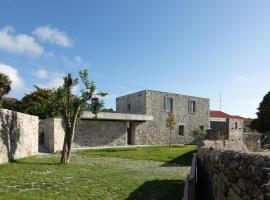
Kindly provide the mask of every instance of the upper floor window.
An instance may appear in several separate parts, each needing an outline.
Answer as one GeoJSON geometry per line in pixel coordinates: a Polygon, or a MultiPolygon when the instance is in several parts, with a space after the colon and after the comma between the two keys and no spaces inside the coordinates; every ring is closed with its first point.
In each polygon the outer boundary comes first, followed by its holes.
{"type": "Polygon", "coordinates": [[[165,98],[165,109],[167,112],[171,112],[173,109],[173,99],[171,98],[165,98]]]}
{"type": "Polygon", "coordinates": [[[196,112],[196,102],[194,101],[189,101],[189,113],[193,113],[196,112]]]}
{"type": "Polygon", "coordinates": [[[129,104],[128,104],[127,109],[130,113],[131,107],[131,105],[129,104]]]}
{"type": "Polygon", "coordinates": [[[238,124],[239,123],[235,122],[235,129],[238,129],[238,124]]]}

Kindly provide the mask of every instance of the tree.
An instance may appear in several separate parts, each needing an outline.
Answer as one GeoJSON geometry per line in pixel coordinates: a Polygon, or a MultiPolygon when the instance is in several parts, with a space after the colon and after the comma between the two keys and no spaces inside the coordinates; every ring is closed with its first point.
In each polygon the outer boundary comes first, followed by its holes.
{"type": "Polygon", "coordinates": [[[259,106],[257,114],[257,119],[256,119],[252,122],[251,127],[252,128],[260,132],[265,133],[270,132],[270,90],[264,97],[262,101],[259,106]]]}
{"type": "Polygon", "coordinates": [[[199,128],[199,129],[194,130],[192,131],[192,135],[196,141],[197,146],[198,145],[200,141],[204,140],[206,138],[206,134],[203,130],[199,128]]]}
{"type": "MultiPolygon", "coordinates": [[[[63,147],[61,155],[61,160],[60,162],[64,164],[70,161],[71,148],[75,131],[76,123],[78,119],[82,113],[82,109],[84,108],[88,101],[94,98],[97,100],[97,96],[105,97],[108,94],[103,92],[95,93],[96,87],[93,81],[88,80],[88,70],[84,70],[79,72],[80,78],[84,87],[84,88],[78,96],[71,94],[72,89],[79,84],[79,79],[72,79],[71,73],[64,77],[64,83],[62,87],[58,88],[56,92],[57,96],[56,103],[63,118],[65,126],[64,128],[65,132],[63,147]]],[[[92,111],[96,116],[103,104],[100,101],[92,101],[92,111]]]]}
{"type": "Polygon", "coordinates": [[[167,123],[166,124],[169,129],[170,133],[169,138],[169,147],[171,147],[171,133],[175,126],[176,122],[175,123],[175,118],[172,112],[169,112],[168,114],[167,123]]]}
{"type": "Polygon", "coordinates": [[[11,84],[12,82],[7,75],[6,75],[2,73],[0,73],[0,107],[2,104],[2,97],[10,92],[11,88],[11,84]]]}
{"type": "Polygon", "coordinates": [[[55,105],[56,99],[56,91],[53,89],[49,89],[43,88],[37,86],[33,86],[35,87],[36,91],[33,92],[24,96],[21,101],[20,100],[17,104],[16,110],[21,112],[33,115],[39,116],[40,119],[44,119],[59,116],[60,114],[58,110],[59,110],[56,103],[55,105]]]}

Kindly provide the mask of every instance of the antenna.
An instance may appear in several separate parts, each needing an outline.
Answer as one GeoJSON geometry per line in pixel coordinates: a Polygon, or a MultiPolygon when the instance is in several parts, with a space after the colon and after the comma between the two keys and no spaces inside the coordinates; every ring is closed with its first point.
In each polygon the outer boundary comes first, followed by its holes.
{"type": "Polygon", "coordinates": [[[219,95],[220,99],[219,97],[220,107],[220,112],[222,109],[222,94],[220,93],[219,95]]]}

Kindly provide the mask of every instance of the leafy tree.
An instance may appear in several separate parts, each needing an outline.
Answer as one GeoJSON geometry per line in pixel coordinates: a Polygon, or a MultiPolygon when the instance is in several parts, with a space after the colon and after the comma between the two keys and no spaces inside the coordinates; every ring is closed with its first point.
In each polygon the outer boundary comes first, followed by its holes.
{"type": "Polygon", "coordinates": [[[259,106],[257,114],[257,119],[256,119],[252,122],[251,127],[252,128],[258,131],[263,133],[270,132],[270,92],[268,92],[264,97],[262,101],[259,106]]]}
{"type": "MultiPolygon", "coordinates": [[[[64,77],[64,83],[62,87],[58,88],[56,92],[57,96],[56,103],[63,118],[65,125],[64,129],[65,133],[62,152],[61,155],[61,160],[60,162],[64,164],[70,161],[71,148],[75,131],[76,123],[78,119],[82,113],[83,108],[84,108],[88,101],[95,97],[96,100],[98,95],[102,97],[107,95],[107,93],[102,92],[95,94],[96,87],[93,81],[88,80],[88,70],[84,70],[79,72],[80,77],[81,81],[84,86],[84,90],[81,90],[81,94],[77,96],[71,94],[72,89],[79,84],[79,80],[72,78],[71,73],[64,77]]],[[[96,116],[103,105],[100,101],[92,101],[92,111],[96,116]]]]}
{"type": "Polygon", "coordinates": [[[169,147],[171,147],[171,133],[174,128],[176,123],[175,120],[174,114],[171,112],[168,113],[167,123],[166,124],[169,129],[170,133],[169,138],[169,147]]]}
{"type": "Polygon", "coordinates": [[[10,92],[11,88],[11,84],[12,82],[7,75],[6,75],[2,73],[0,73],[0,107],[2,104],[2,97],[10,92]]]}
{"type": "Polygon", "coordinates": [[[206,134],[203,130],[199,128],[199,129],[194,130],[192,131],[192,135],[195,139],[197,144],[201,141],[205,139],[206,138],[206,134]]]}
{"type": "Polygon", "coordinates": [[[56,91],[52,89],[48,89],[39,87],[38,86],[34,86],[36,90],[36,91],[33,92],[24,96],[21,101],[17,103],[18,105],[14,108],[18,111],[29,114],[39,116],[39,118],[44,119],[61,115],[58,111],[57,105],[55,104],[56,98],[56,91]]]}

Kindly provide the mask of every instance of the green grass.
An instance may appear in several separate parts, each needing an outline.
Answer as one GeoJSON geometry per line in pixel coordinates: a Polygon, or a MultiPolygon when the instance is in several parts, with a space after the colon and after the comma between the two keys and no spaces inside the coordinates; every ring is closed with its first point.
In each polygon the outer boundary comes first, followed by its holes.
{"type": "Polygon", "coordinates": [[[196,146],[194,145],[178,145],[176,146],[168,147],[164,146],[160,146],[135,148],[115,148],[95,150],[90,150],[86,151],[78,152],[79,155],[84,156],[107,157],[126,158],[140,160],[149,160],[165,162],[169,164],[187,165],[191,165],[192,158],[192,154],[196,151],[196,146]]]}
{"type": "Polygon", "coordinates": [[[17,162],[0,165],[0,199],[23,199],[27,200],[36,199],[114,199],[169,199],[181,199],[184,185],[184,180],[189,170],[188,163],[189,165],[192,156],[190,152],[195,151],[195,146],[175,146],[171,148],[165,147],[148,147],[121,149],[92,150],[79,152],[73,154],[71,163],[65,166],[58,164],[60,156],[56,154],[48,156],[37,156],[18,160],[17,162]]]}

